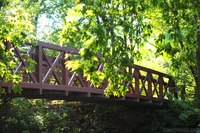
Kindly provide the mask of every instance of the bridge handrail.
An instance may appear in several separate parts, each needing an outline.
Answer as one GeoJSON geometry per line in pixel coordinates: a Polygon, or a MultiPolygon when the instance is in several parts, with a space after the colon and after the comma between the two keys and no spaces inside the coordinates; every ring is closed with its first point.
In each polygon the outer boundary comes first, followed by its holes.
{"type": "MultiPolygon", "coordinates": [[[[32,46],[30,52],[27,52],[37,63],[35,67],[34,72],[28,72],[28,73],[23,70],[22,74],[23,78],[23,82],[19,84],[25,88],[38,89],[42,92],[43,89],[55,90],[59,89],[60,90],[65,90],[67,94],[69,90],[76,91],[92,93],[96,93],[103,94],[102,90],[106,89],[107,83],[104,82],[100,88],[95,88],[90,81],[86,81],[85,77],[81,74],[77,74],[74,72],[72,72],[64,67],[64,64],[66,60],[64,54],[70,54],[79,55],[79,50],[77,49],[66,47],[62,47],[62,46],[49,43],[41,41],[38,41],[38,46],[32,46]],[[59,51],[59,54],[55,57],[51,56],[47,56],[45,53],[45,49],[51,49],[55,51],[59,51]],[[54,79],[54,84],[50,83],[52,75],[54,79]],[[59,72],[55,70],[60,68],[59,72]],[[35,52],[32,50],[35,49],[35,52]]],[[[127,86],[130,91],[126,96],[137,98],[144,97],[151,101],[154,97],[156,94],[158,100],[163,101],[166,92],[173,85],[173,81],[171,76],[167,74],[154,70],[138,65],[135,64],[127,66],[125,72],[131,73],[133,81],[128,81],[127,86]]],[[[28,66],[26,61],[20,53],[19,49],[15,47],[14,50],[17,58],[19,58],[19,65],[14,72],[18,72],[22,71],[22,68],[28,66]]],[[[0,86],[8,87],[12,84],[4,84],[0,83],[0,86]]],[[[101,55],[97,55],[98,58],[101,58],[101,55]]],[[[31,45],[29,42],[25,44],[31,45]]]]}

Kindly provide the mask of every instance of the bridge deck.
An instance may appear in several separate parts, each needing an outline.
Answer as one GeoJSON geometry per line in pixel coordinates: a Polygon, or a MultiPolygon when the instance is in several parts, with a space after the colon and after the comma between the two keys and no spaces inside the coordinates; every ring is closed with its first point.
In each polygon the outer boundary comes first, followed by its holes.
{"type": "MultiPolygon", "coordinates": [[[[135,101],[139,102],[140,101],[155,102],[162,103],[165,97],[166,93],[172,85],[172,80],[170,76],[166,74],[137,65],[127,66],[124,72],[131,74],[132,78],[131,81],[126,81],[126,85],[129,91],[125,96],[118,98],[112,97],[108,97],[110,98],[104,96],[104,91],[108,84],[106,80],[102,82],[99,88],[95,88],[91,82],[86,80],[86,78],[81,74],[72,71],[65,68],[65,63],[79,56],[79,50],[60,46],[44,42],[38,41],[38,46],[33,46],[29,45],[27,50],[20,49],[16,47],[14,47],[9,43],[6,44],[8,49],[12,48],[16,58],[18,59],[18,65],[13,71],[14,74],[21,74],[23,82],[19,83],[23,90],[21,95],[14,93],[11,89],[13,85],[12,83],[6,83],[0,82],[0,87],[5,88],[6,90],[6,95],[3,95],[2,98],[7,97],[17,97],[38,98],[42,98],[61,99],[81,101],[84,100],[113,100],[113,101],[117,100],[130,102],[135,101]],[[29,55],[36,63],[32,72],[26,72],[24,68],[29,66],[29,64],[26,60],[26,55],[29,55]],[[66,60],[65,56],[66,54],[70,55],[66,60]],[[25,55],[23,51],[27,51],[25,55]]],[[[103,64],[100,63],[98,67],[98,71],[103,71],[103,64]]]]}

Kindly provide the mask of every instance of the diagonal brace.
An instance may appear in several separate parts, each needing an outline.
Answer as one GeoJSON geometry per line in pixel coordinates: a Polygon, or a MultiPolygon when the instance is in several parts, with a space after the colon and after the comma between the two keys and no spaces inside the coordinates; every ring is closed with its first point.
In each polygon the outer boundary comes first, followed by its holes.
{"type": "MultiPolygon", "coordinates": [[[[59,85],[61,85],[61,82],[57,74],[53,69],[52,72],[55,78],[59,85]]],[[[51,64],[49,59],[44,52],[43,50],[43,54],[46,60],[49,67],[50,69],[52,66],[52,64],[51,64]]]]}
{"type": "MultiPolygon", "coordinates": [[[[21,61],[18,66],[14,71],[14,75],[15,74],[22,69],[23,65],[23,63],[21,61]]],[[[28,55],[31,56],[32,51],[33,53],[34,47],[30,47],[32,48],[28,51],[28,55]]]]}
{"type": "MultiPolygon", "coordinates": [[[[28,67],[28,65],[26,61],[24,61],[20,54],[19,49],[16,47],[14,47],[14,48],[16,52],[16,53],[25,67],[28,67]]],[[[36,83],[37,81],[33,73],[28,72],[28,73],[33,81],[36,83]]]]}
{"type": "Polygon", "coordinates": [[[65,53],[61,52],[60,53],[56,58],[53,63],[50,69],[49,69],[44,77],[44,80],[43,78],[42,83],[45,83],[49,78],[56,65],[57,65],[60,59],[63,55],[65,53]]]}

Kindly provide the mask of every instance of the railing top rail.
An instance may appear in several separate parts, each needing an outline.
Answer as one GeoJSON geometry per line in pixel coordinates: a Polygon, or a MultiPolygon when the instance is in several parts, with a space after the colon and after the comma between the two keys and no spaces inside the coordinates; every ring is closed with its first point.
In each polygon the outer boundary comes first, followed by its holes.
{"type": "Polygon", "coordinates": [[[79,50],[73,48],[67,47],[63,47],[59,45],[56,45],[54,44],[41,41],[38,41],[38,46],[42,46],[42,47],[55,50],[62,51],[66,51],[67,53],[76,54],[78,55],[79,54],[79,50]]]}
{"type": "Polygon", "coordinates": [[[171,78],[172,77],[168,74],[164,74],[166,73],[161,72],[148,68],[138,65],[134,65],[131,67],[135,68],[139,68],[137,69],[141,70],[152,73],[153,74],[159,75],[167,78],[171,78]]]}

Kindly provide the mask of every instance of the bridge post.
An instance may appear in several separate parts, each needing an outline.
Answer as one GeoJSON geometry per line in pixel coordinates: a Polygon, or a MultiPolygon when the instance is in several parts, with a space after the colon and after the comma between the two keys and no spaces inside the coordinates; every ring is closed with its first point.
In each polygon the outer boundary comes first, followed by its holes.
{"type": "Polygon", "coordinates": [[[64,54],[62,58],[63,58],[62,67],[62,82],[64,86],[65,84],[66,93],[65,91],[66,95],[67,97],[68,95],[68,83],[69,77],[68,79],[69,72],[65,66],[65,62],[66,63],[68,59],[65,58],[65,55],[68,54],[67,51],[64,51],[64,54]]]}
{"type": "Polygon", "coordinates": [[[42,72],[43,67],[42,62],[42,45],[41,47],[40,42],[38,42],[38,46],[36,46],[36,64],[37,62],[36,69],[36,76],[37,80],[40,85],[40,94],[42,94],[42,77],[43,79],[42,72]]]}
{"type": "Polygon", "coordinates": [[[137,99],[139,100],[140,96],[139,87],[140,81],[139,83],[140,77],[140,73],[137,67],[135,67],[134,71],[135,85],[135,91],[137,99]]]}
{"type": "Polygon", "coordinates": [[[148,96],[150,101],[152,101],[153,94],[152,91],[152,78],[153,80],[152,73],[151,72],[147,72],[147,76],[148,86],[148,96]]]}
{"type": "Polygon", "coordinates": [[[158,86],[159,92],[159,97],[158,97],[161,102],[163,102],[164,97],[163,90],[164,86],[163,88],[164,81],[163,80],[163,76],[159,75],[158,80],[158,84],[159,88],[158,86]]]}

